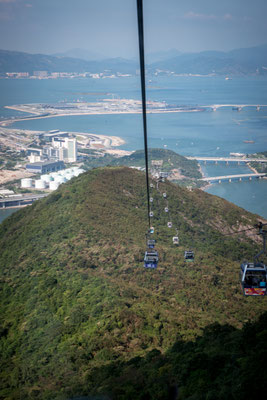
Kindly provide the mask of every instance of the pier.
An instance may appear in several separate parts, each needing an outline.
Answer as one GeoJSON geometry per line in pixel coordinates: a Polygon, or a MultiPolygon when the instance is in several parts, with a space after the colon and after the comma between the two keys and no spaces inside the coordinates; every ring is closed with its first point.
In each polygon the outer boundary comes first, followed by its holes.
{"type": "Polygon", "coordinates": [[[35,201],[47,196],[50,193],[47,193],[43,194],[38,194],[32,195],[34,194],[29,195],[15,196],[4,198],[5,199],[0,199],[0,209],[23,207],[29,205],[30,205],[35,201]]]}
{"type": "Polygon", "coordinates": [[[246,178],[250,180],[257,178],[260,179],[266,176],[266,173],[255,173],[253,174],[246,174],[230,175],[213,177],[209,177],[201,178],[200,180],[211,183],[221,183],[222,181],[226,181],[231,182],[234,180],[242,181],[242,180],[246,178]]]}

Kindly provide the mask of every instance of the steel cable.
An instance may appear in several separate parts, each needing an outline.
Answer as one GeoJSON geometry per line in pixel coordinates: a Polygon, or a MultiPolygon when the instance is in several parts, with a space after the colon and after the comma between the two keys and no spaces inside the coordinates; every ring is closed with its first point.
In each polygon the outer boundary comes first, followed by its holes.
{"type": "Polygon", "coordinates": [[[147,129],[146,108],[146,101],[145,78],[145,68],[144,45],[144,41],[143,18],[143,0],[137,0],[137,9],[138,29],[139,47],[140,69],[141,84],[142,104],[143,126],[144,138],[145,160],[146,175],[147,197],[148,218],[149,230],[151,225],[150,216],[150,203],[149,182],[148,159],[147,129]]]}

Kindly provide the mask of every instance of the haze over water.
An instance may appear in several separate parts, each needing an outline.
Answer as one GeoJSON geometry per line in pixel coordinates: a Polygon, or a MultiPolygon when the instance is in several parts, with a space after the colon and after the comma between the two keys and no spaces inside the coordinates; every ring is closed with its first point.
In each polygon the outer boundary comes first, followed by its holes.
{"type": "MultiPolygon", "coordinates": [[[[233,111],[231,106],[212,111],[159,114],[148,114],[148,137],[149,147],[157,147],[170,149],[182,155],[228,157],[230,152],[253,153],[267,150],[267,107],[262,107],[258,112],[255,107],[248,107],[239,112],[233,111]],[[244,140],[254,141],[254,143],[244,143],[244,140]]],[[[147,77],[147,100],[165,101],[169,104],[199,106],[218,104],[267,104],[267,78],[255,77],[234,78],[226,81],[223,77],[147,77]]],[[[140,81],[138,77],[116,79],[52,80],[0,80],[0,116],[17,116],[21,113],[4,109],[3,105],[44,102],[53,103],[60,101],[86,101],[91,102],[108,98],[117,98],[140,99],[140,81]]],[[[11,127],[34,130],[49,130],[58,129],[66,131],[86,132],[109,135],[121,136],[127,142],[120,148],[128,150],[143,149],[142,119],[140,114],[127,114],[125,115],[103,115],[69,116],[16,122],[11,127]]],[[[267,180],[217,184],[210,187],[207,191],[225,198],[249,210],[267,218],[266,198],[267,194],[267,180]]],[[[245,166],[213,165],[201,168],[207,177],[252,172],[245,166]]]]}

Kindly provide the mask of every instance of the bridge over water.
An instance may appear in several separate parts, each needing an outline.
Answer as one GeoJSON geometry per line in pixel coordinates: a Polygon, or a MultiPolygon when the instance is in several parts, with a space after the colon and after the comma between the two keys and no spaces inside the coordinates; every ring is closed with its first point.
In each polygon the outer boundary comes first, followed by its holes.
{"type": "Polygon", "coordinates": [[[243,108],[249,107],[256,108],[257,112],[258,111],[262,108],[267,107],[267,105],[265,104],[213,104],[209,105],[200,106],[203,108],[210,108],[214,111],[215,111],[220,108],[226,107],[230,107],[234,110],[238,111],[242,111],[243,108]]]}
{"type": "Polygon", "coordinates": [[[190,160],[194,160],[206,162],[216,162],[214,163],[222,162],[231,163],[229,162],[242,163],[256,162],[263,163],[267,163],[267,159],[252,158],[232,157],[201,157],[195,156],[197,157],[190,156],[186,156],[186,158],[190,160]]]}
{"type": "Polygon", "coordinates": [[[43,193],[45,194],[40,194],[24,195],[16,197],[14,196],[9,197],[2,199],[0,199],[0,209],[10,208],[17,207],[23,207],[31,204],[35,201],[47,196],[50,193],[43,193]]]}
{"type": "Polygon", "coordinates": [[[213,183],[217,182],[220,183],[223,181],[233,182],[231,181],[233,180],[237,180],[241,181],[245,178],[247,178],[250,180],[254,179],[252,178],[256,178],[260,179],[267,175],[266,173],[256,173],[252,174],[246,174],[230,175],[213,177],[209,177],[201,178],[200,180],[208,182],[213,183]]]}

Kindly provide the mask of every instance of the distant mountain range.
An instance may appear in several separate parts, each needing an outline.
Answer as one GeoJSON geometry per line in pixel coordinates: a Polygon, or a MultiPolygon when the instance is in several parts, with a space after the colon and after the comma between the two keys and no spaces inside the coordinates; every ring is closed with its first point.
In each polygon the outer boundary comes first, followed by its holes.
{"type": "Polygon", "coordinates": [[[134,61],[128,60],[121,58],[114,58],[110,59],[89,61],[82,59],[69,57],[55,56],[40,54],[31,54],[27,53],[3,50],[0,50],[0,74],[8,72],[28,72],[31,74],[35,71],[60,72],[72,72],[81,73],[85,72],[98,73],[108,70],[112,73],[120,72],[121,73],[129,73],[131,74],[136,73],[136,69],[138,68],[138,63],[134,61]]]}
{"type": "Polygon", "coordinates": [[[67,51],[58,53],[52,54],[52,56],[59,57],[67,57],[76,58],[88,61],[91,61],[102,60],[106,58],[103,54],[97,53],[89,50],[77,48],[75,48],[67,51]]]}
{"type": "Polygon", "coordinates": [[[207,74],[228,75],[267,74],[267,44],[262,46],[233,50],[228,52],[214,51],[208,51],[197,53],[185,53],[169,59],[153,63],[149,65],[149,71],[162,70],[168,70],[178,74],[207,74]]]}
{"type": "MultiPolygon", "coordinates": [[[[146,57],[147,71],[150,73],[162,73],[214,75],[267,75],[267,44],[259,46],[250,48],[238,49],[227,52],[215,51],[208,51],[196,53],[181,53],[176,49],[161,52],[148,54],[146,57]]],[[[80,73],[84,72],[99,73],[105,71],[134,74],[139,67],[138,61],[121,58],[115,58],[101,59],[101,55],[96,54],[85,50],[78,49],[74,49],[67,52],[55,55],[34,54],[12,51],[0,50],[0,73],[4,74],[7,72],[30,72],[44,70],[50,72],[73,72],[80,73]]]]}

